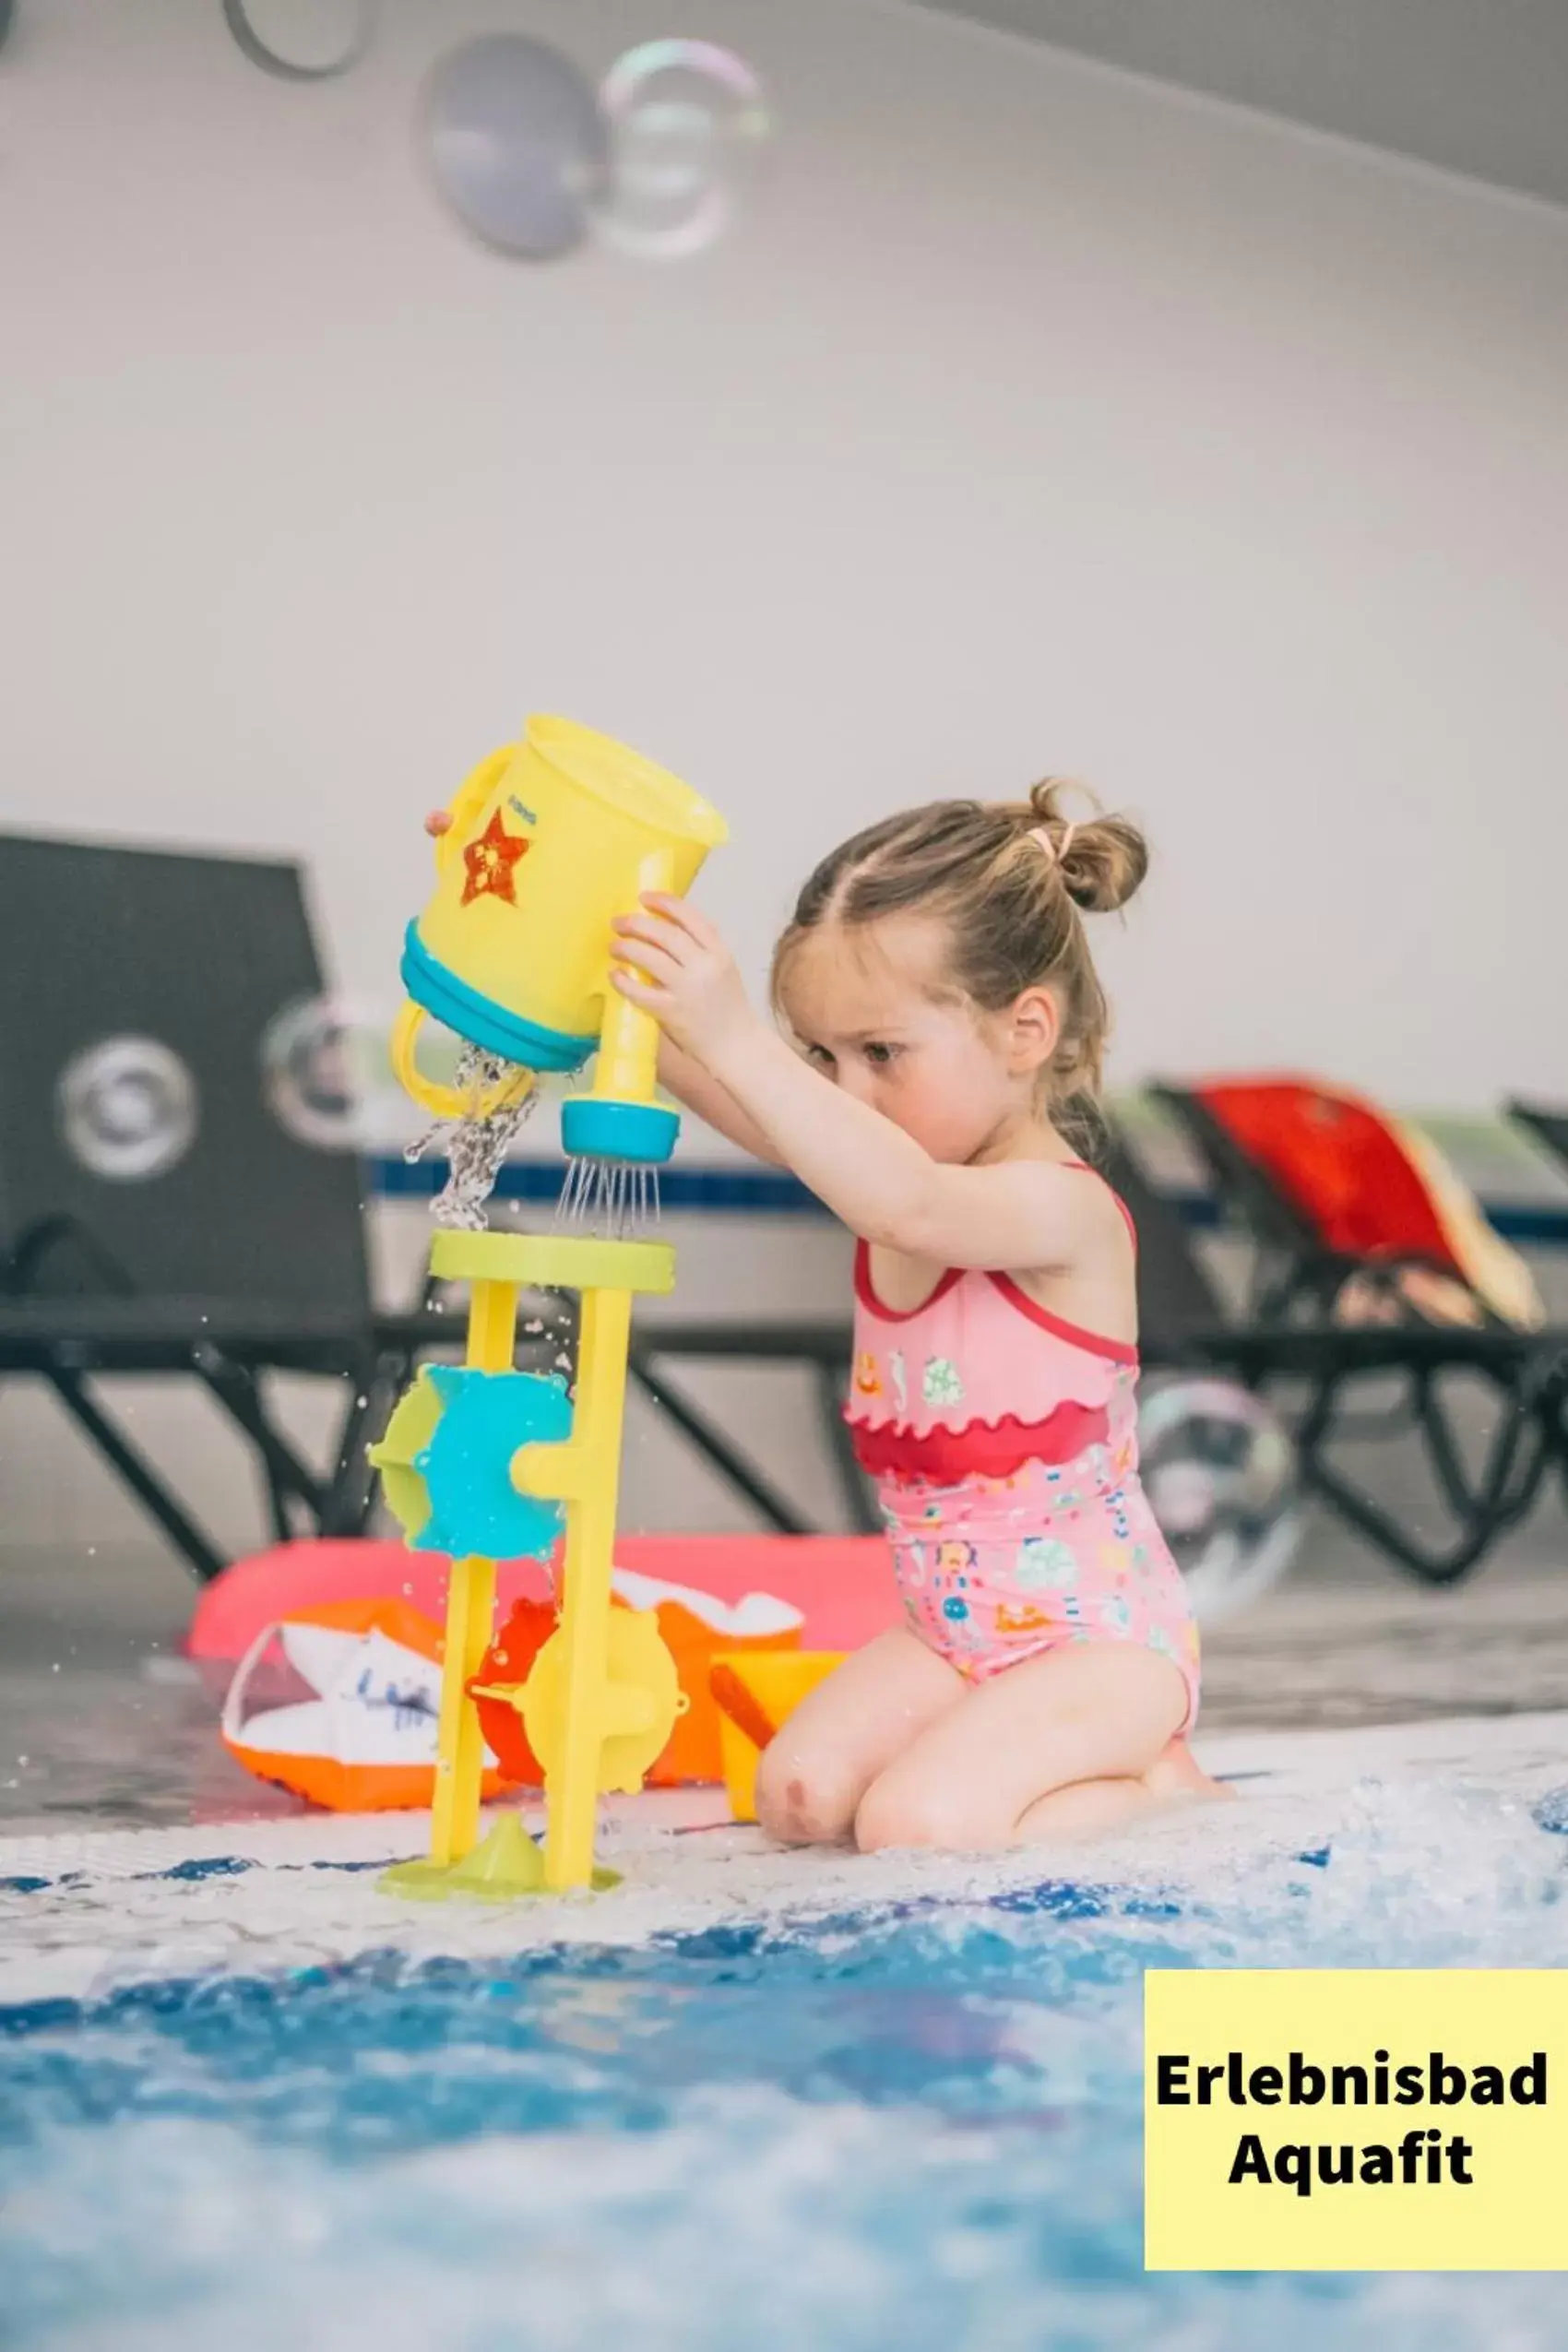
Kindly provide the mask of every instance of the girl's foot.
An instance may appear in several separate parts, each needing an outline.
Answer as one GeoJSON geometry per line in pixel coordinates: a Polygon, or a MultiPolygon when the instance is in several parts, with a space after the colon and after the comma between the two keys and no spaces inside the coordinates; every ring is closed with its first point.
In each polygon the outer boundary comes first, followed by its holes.
{"type": "Polygon", "coordinates": [[[1139,1778],[1100,1779],[1070,1784],[1035,1801],[1020,1820],[1013,1843],[1076,1839],[1111,1834],[1134,1821],[1173,1807],[1215,1799],[1232,1800],[1236,1792],[1214,1780],[1197,1766],[1183,1740],[1175,1738],[1146,1774],[1139,1778]]]}
{"type": "Polygon", "coordinates": [[[1235,1800],[1236,1790],[1212,1778],[1198,1766],[1184,1739],[1175,1737],[1143,1778],[1152,1801],[1159,1804],[1212,1800],[1235,1800]]]}

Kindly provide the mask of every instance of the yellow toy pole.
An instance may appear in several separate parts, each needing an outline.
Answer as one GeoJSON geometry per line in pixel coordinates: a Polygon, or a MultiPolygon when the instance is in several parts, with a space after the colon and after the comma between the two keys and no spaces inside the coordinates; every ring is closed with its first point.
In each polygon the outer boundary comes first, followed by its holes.
{"type": "MultiPolygon", "coordinates": [[[[484,1744],[477,1713],[467,1694],[469,1684],[480,1669],[492,1633],[496,1564],[489,1559],[470,1556],[454,1560],[450,1570],[432,1830],[431,1861],[443,1867],[460,1860],[471,1851],[478,1838],[484,1744]]],[[[518,1289],[515,1282],[479,1280],[470,1291],[466,1362],[469,1369],[496,1372],[511,1367],[515,1345],[518,1289]]]]}
{"type": "MultiPolygon", "coordinates": [[[[607,989],[592,1089],[594,1097],[634,1102],[651,1102],[655,1098],[659,1032],[652,1016],[612,987],[607,989]]],[[[675,856],[667,849],[650,853],[641,861],[636,876],[636,903],[647,893],[674,894],[676,882],[675,856]]]]}
{"type": "Polygon", "coordinates": [[[652,1100],[657,1085],[658,1027],[650,1016],[617,992],[612,992],[608,1000],[591,1097],[640,1102],[652,1100]]]}
{"type": "Polygon", "coordinates": [[[620,1612],[612,1612],[612,1578],[633,1289],[665,1287],[668,1278],[658,1245],[582,1242],[555,1245],[572,1250],[580,1263],[583,1302],[573,1436],[564,1445],[527,1444],[513,1460],[512,1482],[522,1492],[564,1503],[566,1519],[560,1630],[518,1698],[530,1742],[544,1766],[547,1812],[544,1878],[552,1892],[592,1883],[596,1799],[606,1788],[636,1789],[669,1732],[679,1699],[673,1684],[660,1696],[661,1676],[649,1648],[638,1657],[626,1643],[618,1657],[612,1636],[620,1612]]]}
{"type": "Polygon", "coordinates": [[[598,1468],[568,1505],[563,1574],[562,1638],[565,1655],[565,1744],[559,1772],[547,1780],[546,1885],[556,1891],[591,1882],[600,1751],[609,1729],[607,1673],[612,1574],[631,1306],[628,1291],[595,1289],[583,1296],[576,1408],[587,1452],[598,1468]]]}

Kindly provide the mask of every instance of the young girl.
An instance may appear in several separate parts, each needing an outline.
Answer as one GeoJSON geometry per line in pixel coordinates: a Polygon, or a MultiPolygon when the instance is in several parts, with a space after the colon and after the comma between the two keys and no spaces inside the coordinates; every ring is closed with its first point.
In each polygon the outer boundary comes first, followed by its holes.
{"type": "Polygon", "coordinates": [[[848,1413],[861,1463],[878,1482],[905,1621],[855,1655],[792,1714],[762,1760],[756,1790],[760,1822],[779,1840],[972,1850],[1108,1828],[1175,1796],[1217,1793],[1186,1752],[1198,1696],[1198,1646],[1182,1585],[1136,1479],[1134,1239],[1123,1204],[1075,1153],[1064,1129],[1099,1084],[1109,1012],[1090,958],[1084,916],[1124,905],[1146,869],[1142,837],[1119,816],[1069,825],[1049,783],[1022,804],[936,803],[883,821],[836,849],[809,878],[775,956],[772,995],[793,1042],[760,1018],[714,925],[687,902],[657,897],[620,922],[619,988],[661,1024],[661,1080],[709,1123],[760,1158],[790,1168],[856,1235],[854,1368],[848,1413]]]}
{"type": "Polygon", "coordinates": [[[757,1810],[780,1839],[973,1849],[1111,1826],[1170,1797],[1212,1790],[1185,1750],[1198,1693],[1198,1647],[1184,1589],[1136,1479],[1134,1242],[1123,1205],[1073,1151],[1063,1121],[1098,1086],[1108,1020],[1083,918],[1126,903],[1146,868],[1142,837],[1120,817],[1067,824],[1049,784],[1020,806],[944,802],[883,821],[834,851],[809,878],[774,959],[774,997],[793,1045],[760,1019],[713,924],[684,901],[657,899],[621,923],[622,991],[660,1021],[670,1088],[744,1147],[791,1169],[858,1236],[851,1420],[859,1459],[879,1485],[906,1621],[856,1655],[790,1716],[760,1766],[757,1810]]]}

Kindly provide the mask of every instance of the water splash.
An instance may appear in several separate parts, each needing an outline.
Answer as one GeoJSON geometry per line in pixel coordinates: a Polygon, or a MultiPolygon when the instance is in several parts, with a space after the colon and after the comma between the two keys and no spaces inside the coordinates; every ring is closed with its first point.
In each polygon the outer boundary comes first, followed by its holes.
{"type": "Polygon", "coordinates": [[[483,1231],[487,1226],[485,1209],[510,1148],[539,1099],[535,1073],[470,1044],[465,1044],[458,1059],[455,1086],[467,1105],[459,1118],[440,1120],[406,1149],[405,1158],[411,1165],[438,1146],[448,1161],[448,1181],[431,1205],[436,1223],[453,1230],[483,1231]]]}
{"type": "Polygon", "coordinates": [[[656,1165],[580,1158],[570,1160],[555,1214],[556,1227],[586,1227],[607,1239],[619,1240],[631,1237],[659,1222],[661,1212],[659,1171],[656,1165]]]}

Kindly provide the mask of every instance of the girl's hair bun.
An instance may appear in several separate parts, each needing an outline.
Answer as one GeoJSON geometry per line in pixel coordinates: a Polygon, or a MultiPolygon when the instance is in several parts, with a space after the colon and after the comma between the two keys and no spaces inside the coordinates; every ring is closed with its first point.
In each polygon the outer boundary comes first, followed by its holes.
{"type": "Polygon", "coordinates": [[[1113,912],[1126,905],[1145,879],[1148,861],[1146,844],[1140,828],[1123,816],[1099,814],[1075,823],[1066,817],[1061,806],[1062,795],[1074,788],[1064,779],[1052,778],[1034,785],[1026,806],[1020,813],[1026,829],[1039,838],[1042,853],[1055,856],[1068,897],[1085,913],[1113,912]]]}

